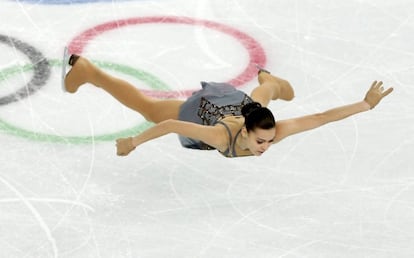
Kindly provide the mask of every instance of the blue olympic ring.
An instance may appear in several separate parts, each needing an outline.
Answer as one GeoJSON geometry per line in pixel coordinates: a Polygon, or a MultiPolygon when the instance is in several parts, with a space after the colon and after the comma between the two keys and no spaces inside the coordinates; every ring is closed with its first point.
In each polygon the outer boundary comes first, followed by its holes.
{"type": "MultiPolygon", "coordinates": [[[[62,5],[79,4],[94,3],[114,2],[114,0],[17,0],[17,2],[22,2],[34,4],[56,5],[62,5]]],[[[135,0],[115,0],[119,2],[133,1],[135,0]]]]}

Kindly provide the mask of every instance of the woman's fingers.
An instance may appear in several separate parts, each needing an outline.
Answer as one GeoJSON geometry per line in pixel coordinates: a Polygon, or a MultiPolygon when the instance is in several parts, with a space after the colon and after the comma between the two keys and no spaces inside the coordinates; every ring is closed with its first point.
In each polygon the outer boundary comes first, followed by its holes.
{"type": "Polygon", "coordinates": [[[391,87],[392,88],[388,88],[385,92],[382,93],[382,97],[384,97],[390,94],[394,89],[391,87]]]}

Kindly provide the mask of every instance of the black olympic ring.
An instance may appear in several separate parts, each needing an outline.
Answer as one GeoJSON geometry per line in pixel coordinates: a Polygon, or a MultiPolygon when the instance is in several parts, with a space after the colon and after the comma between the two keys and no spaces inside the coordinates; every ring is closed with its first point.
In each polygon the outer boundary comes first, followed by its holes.
{"type": "Polygon", "coordinates": [[[0,34],[0,42],[18,50],[27,56],[34,67],[33,70],[34,73],[30,81],[24,86],[18,90],[16,92],[0,98],[0,105],[6,105],[10,103],[16,102],[31,95],[45,85],[49,78],[51,73],[51,69],[50,65],[48,61],[43,55],[40,51],[36,50],[36,48],[18,39],[0,34]]]}

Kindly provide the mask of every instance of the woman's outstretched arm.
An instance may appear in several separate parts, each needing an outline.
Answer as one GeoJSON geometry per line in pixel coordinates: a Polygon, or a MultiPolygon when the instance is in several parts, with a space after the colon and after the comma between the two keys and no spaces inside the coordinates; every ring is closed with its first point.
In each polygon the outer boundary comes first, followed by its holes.
{"type": "Polygon", "coordinates": [[[194,123],[177,120],[173,119],[169,119],[159,123],[148,129],[136,136],[132,137],[117,139],[116,143],[117,149],[117,155],[123,156],[127,155],[138,146],[146,142],[170,133],[175,133],[187,137],[199,140],[209,145],[218,149],[221,147],[223,138],[219,136],[223,135],[223,127],[213,126],[205,126],[194,123]]]}
{"type": "Polygon", "coordinates": [[[276,126],[276,134],[275,143],[291,135],[316,128],[328,123],[344,119],[355,114],[373,109],[382,99],[393,91],[393,88],[384,89],[381,82],[374,81],[366,94],[364,100],[348,105],[342,106],[328,110],[324,112],[291,119],[279,121],[276,126]]]}

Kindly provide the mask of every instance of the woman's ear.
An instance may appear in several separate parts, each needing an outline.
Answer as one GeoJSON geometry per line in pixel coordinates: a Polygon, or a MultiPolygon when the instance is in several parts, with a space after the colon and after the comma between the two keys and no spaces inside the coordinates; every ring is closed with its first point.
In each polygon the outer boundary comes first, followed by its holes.
{"type": "Polygon", "coordinates": [[[244,125],[241,130],[241,134],[243,138],[247,138],[248,137],[248,133],[246,128],[244,125]]]}

